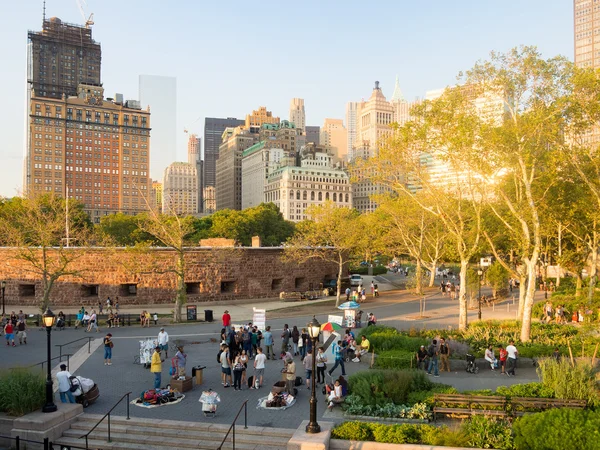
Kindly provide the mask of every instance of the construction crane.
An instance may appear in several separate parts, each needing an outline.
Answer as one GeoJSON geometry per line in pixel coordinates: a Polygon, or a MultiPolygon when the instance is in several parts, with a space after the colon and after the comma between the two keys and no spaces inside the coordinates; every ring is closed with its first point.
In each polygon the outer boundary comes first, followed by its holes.
{"type": "MultiPolygon", "coordinates": [[[[189,124],[190,126],[194,124],[199,121],[202,117],[203,116],[199,116],[199,117],[189,124]]],[[[189,129],[189,126],[185,126],[183,131],[184,131],[185,134],[189,134],[188,127],[189,129]]]]}
{"type": "Polygon", "coordinates": [[[91,25],[94,25],[93,17],[94,15],[92,12],[86,20],[86,16],[83,5],[87,6],[87,4],[86,0],[76,0],[78,6],[83,19],[85,23],[85,28],[90,28],[91,25]]]}

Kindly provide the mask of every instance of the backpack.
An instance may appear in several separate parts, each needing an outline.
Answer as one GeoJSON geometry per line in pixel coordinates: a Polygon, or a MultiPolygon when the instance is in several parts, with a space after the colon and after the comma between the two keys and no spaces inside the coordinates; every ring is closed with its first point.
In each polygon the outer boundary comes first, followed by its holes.
{"type": "Polygon", "coordinates": [[[220,363],[221,363],[221,355],[223,352],[223,350],[219,350],[217,354],[217,362],[220,363]]]}
{"type": "Polygon", "coordinates": [[[429,357],[433,357],[435,352],[434,349],[433,345],[430,345],[428,349],[428,355],[429,357]]]}
{"type": "Polygon", "coordinates": [[[297,386],[301,386],[303,382],[302,379],[302,377],[298,376],[295,379],[295,381],[294,385],[297,386]]]}

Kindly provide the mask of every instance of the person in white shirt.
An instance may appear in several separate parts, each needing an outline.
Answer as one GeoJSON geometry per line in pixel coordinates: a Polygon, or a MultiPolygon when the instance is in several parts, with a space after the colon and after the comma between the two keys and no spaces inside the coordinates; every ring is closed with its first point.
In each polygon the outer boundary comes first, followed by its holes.
{"type": "Polygon", "coordinates": [[[92,328],[95,328],[96,332],[99,332],[99,329],[97,323],[97,316],[95,310],[92,310],[92,313],[91,313],[88,327],[86,331],[89,332],[91,332],[92,328]]]}
{"type": "MultiPolygon", "coordinates": [[[[266,355],[263,352],[262,347],[257,347],[257,354],[254,361],[255,374],[255,378],[258,379],[259,383],[258,387],[262,387],[263,383],[263,379],[266,359],[266,355]]],[[[252,385],[251,389],[254,387],[252,385]]]]}
{"type": "Polygon", "coordinates": [[[169,336],[167,332],[165,332],[165,330],[163,326],[158,334],[158,347],[159,345],[161,351],[165,351],[165,359],[168,358],[168,348],[169,336]]]}
{"type": "Polygon", "coordinates": [[[61,364],[60,367],[61,371],[57,373],[56,377],[58,382],[58,389],[60,397],[62,403],[67,403],[67,398],[69,401],[69,403],[76,403],[72,393],[70,390],[71,384],[69,379],[72,375],[66,370],[67,368],[65,364],[61,364]]]}
{"type": "Polygon", "coordinates": [[[518,351],[514,344],[512,339],[509,344],[506,348],[508,354],[507,359],[507,372],[506,372],[508,376],[515,376],[515,371],[518,351]]]}
{"type": "Polygon", "coordinates": [[[85,312],[82,319],[82,324],[85,328],[86,327],[89,325],[90,317],[89,313],[86,310],[85,312]]]}
{"type": "Polygon", "coordinates": [[[485,360],[489,362],[491,366],[491,370],[495,370],[496,360],[493,349],[493,345],[489,345],[485,352],[485,360]]]}

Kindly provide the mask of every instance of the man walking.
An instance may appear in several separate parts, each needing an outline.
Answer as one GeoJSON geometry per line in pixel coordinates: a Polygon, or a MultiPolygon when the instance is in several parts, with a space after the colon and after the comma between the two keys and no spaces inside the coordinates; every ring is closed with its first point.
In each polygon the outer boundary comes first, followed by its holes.
{"type": "Polygon", "coordinates": [[[8,320],[4,328],[4,330],[6,341],[7,346],[10,346],[10,342],[12,342],[12,346],[15,347],[14,334],[14,327],[11,321],[9,320],[8,320]]]}
{"type": "Polygon", "coordinates": [[[230,330],[231,322],[231,317],[228,310],[225,310],[223,316],[222,315],[222,320],[223,328],[225,328],[226,332],[226,334],[229,334],[230,330]]]}
{"type": "MultiPolygon", "coordinates": [[[[258,387],[262,387],[264,374],[265,364],[267,358],[263,352],[262,346],[257,347],[257,354],[255,358],[254,363],[255,375],[254,373],[255,378],[254,385],[258,380],[258,387]]],[[[255,387],[252,385],[251,389],[255,387]]]]}
{"type": "Polygon", "coordinates": [[[288,324],[285,324],[284,327],[283,331],[281,335],[282,341],[281,352],[282,356],[281,359],[285,359],[284,358],[285,353],[287,353],[291,333],[288,327],[288,324]]]}
{"type": "Polygon", "coordinates": [[[307,389],[310,389],[313,375],[312,370],[313,357],[312,353],[312,349],[308,349],[306,356],[304,357],[303,364],[305,371],[306,379],[306,383],[307,389]]]}
{"type": "Polygon", "coordinates": [[[270,326],[267,326],[265,331],[262,335],[264,340],[264,345],[266,349],[266,359],[275,359],[275,356],[273,348],[273,338],[270,326]]]}
{"type": "Polygon", "coordinates": [[[507,372],[506,372],[508,376],[515,376],[515,371],[518,353],[518,351],[514,344],[514,340],[511,340],[506,348],[506,352],[508,353],[507,358],[507,372]]]}
{"type": "Polygon", "coordinates": [[[439,377],[438,361],[438,357],[439,353],[437,346],[437,340],[434,339],[428,348],[429,364],[427,372],[428,372],[428,375],[432,375],[432,369],[434,377],[439,377]]]}
{"type": "Polygon", "coordinates": [[[162,366],[162,362],[160,352],[161,350],[159,346],[155,347],[155,352],[152,357],[151,364],[151,372],[154,373],[154,388],[159,390],[161,386],[162,366]]]}
{"type": "Polygon", "coordinates": [[[439,350],[441,362],[441,371],[445,371],[450,372],[449,358],[450,354],[450,350],[449,346],[444,338],[440,338],[440,348],[439,350]]]}
{"type": "Polygon", "coordinates": [[[232,363],[230,357],[229,349],[225,344],[221,348],[222,351],[220,356],[220,360],[222,375],[222,383],[225,388],[229,388],[232,383],[232,376],[231,367],[232,363]]]}
{"type": "Polygon", "coordinates": [[[165,359],[168,358],[168,350],[169,336],[167,332],[165,331],[164,327],[161,327],[160,331],[158,334],[158,341],[157,339],[158,345],[161,350],[165,352],[165,359]]]}
{"type": "Polygon", "coordinates": [[[338,365],[341,366],[342,372],[342,376],[346,376],[344,361],[343,362],[342,348],[341,346],[342,342],[340,339],[335,345],[334,343],[333,351],[335,363],[333,367],[328,371],[329,375],[331,376],[333,372],[338,366],[338,365]]]}
{"type": "Polygon", "coordinates": [[[72,375],[67,371],[67,367],[65,364],[61,364],[60,367],[61,371],[57,373],[56,377],[58,382],[58,387],[60,398],[62,403],[67,403],[67,398],[69,401],[69,403],[76,403],[72,393],[70,390],[71,384],[69,379],[72,375]]]}
{"type": "Polygon", "coordinates": [[[17,333],[20,346],[22,343],[27,344],[27,340],[26,325],[25,319],[21,320],[20,318],[17,324],[17,333]]]}

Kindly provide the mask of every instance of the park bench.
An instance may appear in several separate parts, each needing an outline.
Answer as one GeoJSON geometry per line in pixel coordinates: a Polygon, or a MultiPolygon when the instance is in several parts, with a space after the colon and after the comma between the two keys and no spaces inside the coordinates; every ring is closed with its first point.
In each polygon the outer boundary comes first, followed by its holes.
{"type": "Polygon", "coordinates": [[[283,300],[291,300],[298,301],[304,298],[304,297],[303,293],[299,292],[291,291],[293,292],[281,292],[280,295],[280,299],[283,300]]]}
{"type": "Polygon", "coordinates": [[[498,396],[490,396],[459,394],[434,394],[434,403],[433,414],[435,422],[437,414],[483,415],[490,415],[501,417],[507,416],[507,401],[506,397],[498,396]]]}
{"type": "Polygon", "coordinates": [[[586,400],[566,399],[538,398],[516,397],[511,398],[512,414],[515,416],[521,416],[525,414],[537,412],[554,408],[565,408],[584,409],[587,405],[586,400]]]}

